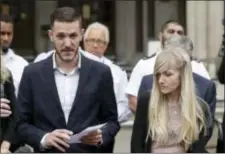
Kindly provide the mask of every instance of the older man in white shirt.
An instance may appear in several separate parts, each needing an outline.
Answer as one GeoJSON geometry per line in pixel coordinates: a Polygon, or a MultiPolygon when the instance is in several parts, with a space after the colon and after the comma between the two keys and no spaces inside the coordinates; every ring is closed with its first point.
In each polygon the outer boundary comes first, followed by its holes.
{"type": "Polygon", "coordinates": [[[97,58],[99,62],[103,63],[109,66],[111,70],[113,78],[114,86],[114,90],[117,102],[118,114],[118,119],[120,123],[126,121],[130,118],[131,114],[128,104],[128,100],[125,94],[125,89],[127,85],[128,79],[127,81],[127,76],[126,72],[122,70],[119,66],[115,65],[111,60],[107,59],[104,55],[108,46],[109,40],[109,32],[108,28],[104,25],[98,22],[93,22],[95,23],[90,24],[87,28],[84,35],[84,50],[92,54],[86,54],[86,56],[92,59],[96,59],[97,58]]]}

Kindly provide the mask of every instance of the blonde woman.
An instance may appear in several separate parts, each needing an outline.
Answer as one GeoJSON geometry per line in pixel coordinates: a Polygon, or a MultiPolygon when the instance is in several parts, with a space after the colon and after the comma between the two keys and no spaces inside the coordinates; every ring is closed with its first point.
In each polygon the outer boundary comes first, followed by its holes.
{"type": "MultiPolygon", "coordinates": [[[[0,126],[0,152],[3,153],[9,153],[12,141],[15,141],[15,136],[14,136],[16,125],[15,118],[15,108],[14,104],[16,100],[15,94],[14,91],[14,87],[12,78],[11,74],[7,68],[5,67],[1,55],[1,92],[0,101],[1,107],[0,126]]],[[[15,149],[18,147],[14,147],[15,149]]]]}
{"type": "Polygon", "coordinates": [[[172,46],[165,49],[165,52],[161,52],[157,57],[154,69],[153,86],[152,91],[141,94],[138,100],[138,104],[134,122],[131,143],[131,152],[142,153],[171,153],[196,152],[200,153],[205,152],[206,138],[208,128],[212,125],[211,115],[210,115],[208,106],[203,100],[196,96],[193,80],[190,59],[187,53],[181,48],[172,46]]]}

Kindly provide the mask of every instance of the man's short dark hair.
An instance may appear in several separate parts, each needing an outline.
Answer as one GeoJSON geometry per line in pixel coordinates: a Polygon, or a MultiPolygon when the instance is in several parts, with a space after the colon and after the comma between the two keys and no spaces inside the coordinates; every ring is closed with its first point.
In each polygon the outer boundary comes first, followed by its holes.
{"type": "Polygon", "coordinates": [[[10,23],[14,24],[14,20],[12,16],[8,14],[0,14],[0,21],[7,22],[5,23],[10,23]]]}
{"type": "Polygon", "coordinates": [[[82,25],[81,17],[81,13],[77,10],[75,8],[69,7],[59,7],[61,8],[56,8],[54,12],[51,14],[50,21],[51,27],[52,27],[55,21],[64,22],[72,22],[78,20],[80,20],[80,25],[82,25]]]}
{"type": "Polygon", "coordinates": [[[169,24],[174,24],[179,25],[183,27],[180,22],[179,22],[175,20],[169,20],[165,22],[161,27],[161,32],[162,32],[167,28],[169,24]]]}

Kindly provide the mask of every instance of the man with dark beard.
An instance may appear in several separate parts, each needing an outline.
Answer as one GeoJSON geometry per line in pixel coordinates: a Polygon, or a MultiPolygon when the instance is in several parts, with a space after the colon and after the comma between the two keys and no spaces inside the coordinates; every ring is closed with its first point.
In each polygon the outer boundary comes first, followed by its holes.
{"type": "Polygon", "coordinates": [[[108,66],[89,59],[82,55],[78,50],[83,34],[81,16],[74,8],[68,7],[57,8],[50,16],[51,26],[51,30],[49,30],[49,37],[54,46],[55,52],[46,59],[36,63],[31,64],[25,68],[21,82],[18,97],[18,108],[20,113],[18,131],[24,142],[30,145],[34,148],[34,152],[57,153],[65,152],[70,153],[95,153],[102,152],[101,148],[113,141],[120,128],[118,120],[117,108],[113,85],[113,81],[110,69],[108,66]],[[88,127],[100,124],[106,124],[102,127],[94,130],[82,137],[75,143],[71,141],[71,135],[79,133],[88,127]]]}

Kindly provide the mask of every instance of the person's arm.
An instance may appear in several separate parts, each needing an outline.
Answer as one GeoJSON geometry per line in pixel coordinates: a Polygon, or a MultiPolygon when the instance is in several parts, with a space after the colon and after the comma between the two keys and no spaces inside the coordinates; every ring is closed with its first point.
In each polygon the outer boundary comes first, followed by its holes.
{"type": "Polygon", "coordinates": [[[137,103],[137,97],[132,95],[127,95],[127,96],[129,100],[129,107],[130,109],[133,113],[134,115],[136,113],[137,103]]]}
{"type": "Polygon", "coordinates": [[[217,73],[218,78],[220,82],[220,83],[225,84],[225,55],[223,55],[223,58],[221,64],[217,73]]]}
{"type": "MultiPolygon", "coordinates": [[[[205,95],[206,97],[206,102],[209,108],[210,116],[211,114],[212,119],[214,119],[216,107],[216,87],[214,82],[211,82],[211,86],[209,86],[205,95]]],[[[209,128],[207,137],[206,138],[207,142],[206,140],[207,143],[210,139],[213,133],[213,126],[209,128]]]]}
{"type": "Polygon", "coordinates": [[[192,144],[190,149],[192,150],[187,152],[195,153],[205,153],[207,152],[206,147],[207,143],[209,139],[209,137],[213,127],[213,120],[209,105],[205,101],[200,98],[199,97],[198,102],[199,102],[201,107],[202,107],[204,115],[206,127],[206,129],[202,129],[200,133],[199,134],[199,139],[192,144]]]}
{"type": "Polygon", "coordinates": [[[192,67],[192,71],[197,74],[209,80],[211,80],[210,76],[203,63],[198,61],[193,60],[191,61],[192,67]]]}
{"type": "Polygon", "coordinates": [[[20,138],[24,140],[24,142],[37,149],[40,149],[41,145],[40,145],[42,137],[43,137],[46,132],[45,132],[38,128],[33,125],[32,124],[32,119],[36,117],[34,117],[33,100],[32,88],[31,75],[31,66],[30,68],[29,66],[24,69],[24,73],[23,73],[19,89],[18,98],[17,102],[19,113],[19,122],[17,132],[20,136],[20,138]]]}
{"type": "Polygon", "coordinates": [[[143,72],[142,63],[143,63],[142,60],[140,60],[133,69],[133,70],[130,77],[126,90],[126,93],[129,100],[129,107],[132,112],[135,113],[136,109],[137,101],[137,97],[139,89],[139,88],[143,75],[142,70],[143,72]]]}
{"type": "Polygon", "coordinates": [[[3,147],[8,147],[9,149],[11,142],[12,142],[15,135],[16,128],[18,123],[17,122],[17,115],[18,117],[15,105],[16,101],[15,90],[13,82],[12,76],[10,73],[10,76],[8,80],[8,81],[5,82],[5,91],[7,98],[10,102],[9,104],[11,108],[12,113],[10,117],[9,118],[8,126],[3,138],[5,142],[9,142],[4,144],[5,146],[3,147]]]}
{"type": "Polygon", "coordinates": [[[141,85],[140,86],[138,95],[139,95],[148,91],[152,89],[153,79],[153,74],[151,75],[147,75],[142,78],[141,85]]]}
{"type": "Polygon", "coordinates": [[[118,120],[117,106],[114,92],[112,75],[110,70],[108,67],[103,74],[100,85],[99,86],[98,96],[98,100],[101,104],[100,105],[100,112],[99,117],[100,117],[102,122],[104,123],[108,123],[102,128],[102,130],[103,146],[104,144],[106,145],[114,140],[116,135],[120,128],[120,126],[118,120]]]}
{"type": "Polygon", "coordinates": [[[142,93],[138,99],[138,103],[134,121],[132,133],[131,140],[131,153],[143,153],[145,148],[145,142],[147,135],[148,121],[147,123],[148,116],[147,118],[148,109],[149,93],[144,93],[143,95],[142,93]]]}
{"type": "Polygon", "coordinates": [[[125,89],[127,85],[128,81],[126,72],[125,72],[121,70],[120,80],[118,84],[117,83],[118,89],[118,90],[116,94],[115,93],[117,100],[118,115],[118,119],[120,123],[127,121],[131,116],[132,114],[129,108],[128,101],[128,99],[125,93],[125,89]]]}

